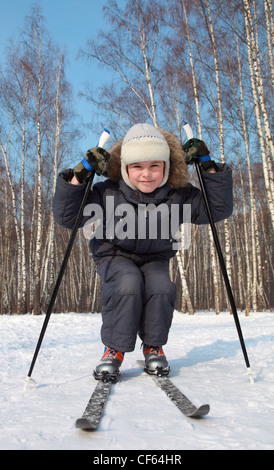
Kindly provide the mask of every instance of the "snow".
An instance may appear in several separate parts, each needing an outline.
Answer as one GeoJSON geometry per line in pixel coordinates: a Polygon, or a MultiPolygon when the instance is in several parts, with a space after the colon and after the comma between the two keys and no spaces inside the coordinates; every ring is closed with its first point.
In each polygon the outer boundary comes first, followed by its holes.
{"type": "Polygon", "coordinates": [[[197,420],[184,417],[153,380],[138,368],[136,360],[142,358],[141,344],[138,339],[134,352],[126,354],[122,369],[121,379],[112,389],[99,429],[91,434],[77,429],[74,425],[76,419],[82,415],[95,384],[92,372],[102,354],[103,349],[100,340],[101,314],[52,314],[32,376],[36,383],[35,387],[22,391],[45,316],[0,316],[1,351],[0,370],[1,382],[0,405],[0,450],[90,450],[96,451],[141,450],[147,451],[218,450],[274,450],[274,341],[273,326],[274,314],[270,312],[252,313],[248,318],[239,312],[240,320],[248,354],[255,380],[254,385],[249,382],[245,363],[233,318],[229,313],[225,312],[217,316],[214,312],[198,312],[193,317],[175,312],[169,342],[164,348],[171,366],[170,376],[176,385],[197,405],[209,402],[211,409],[207,417],[197,420]]]}

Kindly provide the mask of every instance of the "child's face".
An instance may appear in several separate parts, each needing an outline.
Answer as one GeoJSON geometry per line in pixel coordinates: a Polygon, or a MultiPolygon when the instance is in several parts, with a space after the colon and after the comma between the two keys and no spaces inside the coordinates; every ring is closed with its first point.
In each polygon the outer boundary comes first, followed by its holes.
{"type": "Polygon", "coordinates": [[[132,185],[137,189],[144,193],[150,193],[154,191],[161,183],[163,179],[164,173],[164,165],[165,165],[163,161],[148,161],[144,162],[141,162],[129,164],[127,168],[129,179],[132,185]]]}

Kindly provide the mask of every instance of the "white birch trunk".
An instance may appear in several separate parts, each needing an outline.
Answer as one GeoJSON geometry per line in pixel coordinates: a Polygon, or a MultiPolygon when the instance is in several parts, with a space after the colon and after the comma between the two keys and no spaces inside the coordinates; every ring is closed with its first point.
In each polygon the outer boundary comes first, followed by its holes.
{"type": "Polygon", "coordinates": [[[35,285],[34,290],[34,307],[33,312],[35,316],[41,314],[41,304],[40,306],[41,298],[41,264],[42,242],[42,166],[41,143],[41,126],[42,104],[42,46],[38,26],[37,35],[37,39],[34,38],[34,42],[36,47],[36,52],[38,56],[39,68],[38,73],[38,77],[36,77],[37,87],[36,115],[37,129],[37,202],[37,208],[36,219],[37,223],[36,230],[36,241],[34,267],[34,281],[35,285]]]}
{"type": "MultiPolygon", "coordinates": [[[[55,128],[49,123],[54,135],[54,150],[52,174],[52,187],[51,200],[52,202],[55,192],[57,178],[59,155],[61,131],[62,126],[60,113],[61,109],[61,74],[63,67],[63,57],[62,55],[56,76],[56,95],[54,108],[56,117],[55,128]]],[[[55,223],[51,209],[50,214],[48,236],[48,253],[44,267],[44,281],[43,292],[47,293],[46,300],[47,298],[47,304],[50,300],[51,294],[52,292],[55,274],[54,262],[55,258],[55,245],[54,241],[55,237],[55,223]]]]}
{"type": "MultiPolygon", "coordinates": [[[[225,161],[224,150],[224,140],[223,117],[221,95],[220,77],[218,61],[217,56],[217,51],[215,39],[214,30],[211,15],[211,11],[209,1],[207,0],[207,7],[209,26],[210,37],[212,48],[214,63],[215,76],[217,96],[218,114],[216,115],[218,127],[220,143],[220,148],[221,160],[224,164],[225,161]]],[[[230,224],[227,218],[224,222],[225,242],[225,258],[227,274],[231,283],[232,281],[232,262],[231,258],[230,235],[230,224]]],[[[228,309],[230,306],[228,303],[228,309]]]]}
{"type": "Polygon", "coordinates": [[[272,139],[271,132],[270,124],[264,98],[264,91],[262,75],[261,67],[260,52],[257,36],[257,20],[256,5],[255,0],[253,0],[254,7],[253,12],[254,26],[253,23],[252,16],[248,0],[242,0],[243,2],[246,29],[249,29],[250,39],[250,45],[252,56],[252,60],[254,76],[258,92],[258,96],[262,114],[264,125],[264,130],[268,147],[272,156],[272,161],[274,158],[274,144],[272,139]]]}
{"type": "Polygon", "coordinates": [[[18,281],[16,297],[17,297],[17,304],[16,311],[19,315],[21,312],[21,273],[22,251],[20,235],[20,230],[17,217],[16,198],[15,192],[12,181],[11,173],[9,165],[7,152],[8,150],[8,145],[13,132],[13,128],[6,141],[5,148],[0,140],[0,148],[2,152],[4,158],[4,162],[7,175],[8,182],[11,194],[11,199],[12,213],[15,230],[16,234],[17,252],[18,259],[17,260],[17,277],[18,281]]]}
{"type": "Polygon", "coordinates": [[[20,190],[21,194],[21,206],[20,221],[21,243],[21,304],[21,313],[27,313],[27,277],[26,254],[25,226],[25,157],[26,135],[26,108],[28,96],[28,84],[27,86],[24,104],[24,112],[22,134],[22,145],[21,168],[21,186],[20,190]]]}
{"type": "MultiPolygon", "coordinates": [[[[246,39],[247,43],[248,59],[250,73],[250,77],[253,96],[254,104],[254,108],[257,124],[261,151],[263,170],[269,208],[273,227],[274,227],[274,189],[273,168],[270,159],[270,154],[267,155],[264,139],[264,130],[262,126],[261,120],[260,105],[259,98],[257,93],[258,75],[257,59],[256,58],[254,40],[254,32],[249,20],[250,18],[250,11],[246,0],[242,0],[245,8],[244,12],[246,39]],[[256,73],[255,70],[255,62],[256,64],[256,73]],[[250,32],[250,28],[252,29],[252,33],[250,32]]],[[[261,95],[260,102],[262,99],[261,95]]]]}
{"type": "Polygon", "coordinates": [[[267,40],[268,46],[269,62],[270,72],[271,70],[272,88],[274,92],[274,61],[273,57],[274,37],[274,23],[273,16],[272,5],[270,0],[264,0],[265,17],[266,21],[267,40]]]}
{"type": "MultiPolygon", "coordinates": [[[[183,224],[181,227],[181,243],[182,249],[176,253],[177,260],[180,276],[182,287],[182,304],[184,307],[184,303],[188,310],[190,315],[194,314],[194,310],[190,295],[190,294],[186,278],[185,255],[185,227],[183,224]]],[[[182,311],[184,312],[183,308],[182,311]]]]}

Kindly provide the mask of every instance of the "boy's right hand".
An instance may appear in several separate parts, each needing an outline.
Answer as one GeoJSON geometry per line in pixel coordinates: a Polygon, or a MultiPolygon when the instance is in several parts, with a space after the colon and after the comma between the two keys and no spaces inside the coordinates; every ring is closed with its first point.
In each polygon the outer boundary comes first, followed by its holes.
{"type": "Polygon", "coordinates": [[[79,183],[86,183],[91,176],[93,169],[97,175],[101,175],[105,173],[106,165],[107,161],[110,159],[110,155],[107,151],[100,147],[96,147],[87,151],[85,157],[73,170],[75,176],[79,183]]]}

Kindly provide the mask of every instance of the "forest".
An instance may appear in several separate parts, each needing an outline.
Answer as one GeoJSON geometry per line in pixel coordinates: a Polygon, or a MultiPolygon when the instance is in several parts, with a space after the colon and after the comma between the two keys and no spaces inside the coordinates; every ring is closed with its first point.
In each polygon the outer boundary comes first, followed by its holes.
{"type": "MultiPolygon", "coordinates": [[[[81,96],[96,106],[92,128],[96,130],[104,128],[103,116],[107,116],[113,139],[120,139],[135,122],[148,122],[173,133],[183,143],[187,140],[183,128],[185,120],[191,124],[194,135],[206,142],[215,161],[227,163],[233,170],[234,192],[234,211],[230,218],[216,225],[237,308],[248,315],[253,311],[272,310],[274,305],[273,284],[273,244],[274,202],[272,117],[274,78],[274,26],[271,0],[144,0],[102,1],[105,19],[96,41],[86,38],[78,56],[89,64],[92,75],[100,67],[109,79],[99,88],[87,81],[81,96]]],[[[79,131],[74,119],[72,88],[66,77],[66,54],[52,40],[40,8],[34,6],[30,15],[25,18],[20,34],[10,39],[5,62],[0,64],[0,144],[1,190],[0,211],[1,215],[0,240],[0,314],[42,314],[47,308],[71,233],[54,222],[51,207],[59,170],[77,165],[81,157],[76,153],[79,131]]],[[[211,310],[217,313],[230,309],[210,226],[192,226],[191,243],[188,249],[179,251],[170,263],[170,276],[177,286],[178,295],[176,309],[184,313],[193,314],[198,310],[211,310]]],[[[53,312],[101,312],[100,280],[89,252],[88,243],[80,229],[74,244],[53,312]]],[[[189,166],[189,180],[198,187],[196,168],[189,166]]]]}

